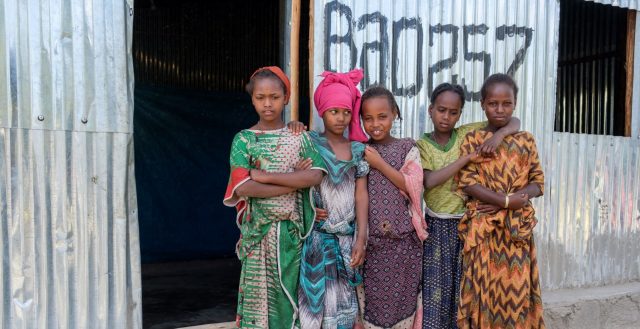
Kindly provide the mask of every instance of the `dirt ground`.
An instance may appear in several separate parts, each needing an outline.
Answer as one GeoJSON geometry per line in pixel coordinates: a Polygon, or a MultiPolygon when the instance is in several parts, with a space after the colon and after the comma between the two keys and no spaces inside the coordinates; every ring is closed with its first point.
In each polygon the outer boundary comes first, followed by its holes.
{"type": "Polygon", "coordinates": [[[142,266],[142,279],[143,327],[150,329],[167,329],[233,321],[235,317],[235,312],[240,266],[238,259],[233,257],[221,259],[170,263],[146,264],[142,266]]]}

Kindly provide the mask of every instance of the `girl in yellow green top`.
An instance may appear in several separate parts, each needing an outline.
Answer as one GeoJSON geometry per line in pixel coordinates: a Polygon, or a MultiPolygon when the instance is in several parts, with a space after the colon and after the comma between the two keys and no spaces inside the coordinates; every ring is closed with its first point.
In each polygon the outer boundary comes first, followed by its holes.
{"type": "MultiPolygon", "coordinates": [[[[423,328],[457,328],[456,321],[461,265],[459,256],[462,244],[458,236],[457,228],[459,220],[465,211],[464,199],[457,194],[453,178],[457,172],[470,162],[490,161],[497,147],[505,136],[515,133],[519,130],[520,122],[517,118],[512,118],[509,124],[500,129],[474,152],[460,157],[460,147],[466,134],[486,126],[486,122],[474,123],[454,128],[460,118],[465,100],[463,88],[458,85],[443,83],[436,87],[431,96],[431,105],[427,108],[435,129],[431,133],[426,133],[417,142],[424,173],[424,198],[426,205],[426,219],[428,226],[428,237],[424,244],[423,263],[423,328]]],[[[479,211],[489,212],[497,210],[493,205],[481,205],[479,211]]]]}

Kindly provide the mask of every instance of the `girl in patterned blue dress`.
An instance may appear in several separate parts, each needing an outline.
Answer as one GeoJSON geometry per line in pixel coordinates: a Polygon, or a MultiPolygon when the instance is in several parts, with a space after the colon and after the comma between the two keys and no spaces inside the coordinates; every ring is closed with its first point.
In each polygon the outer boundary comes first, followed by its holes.
{"type": "Polygon", "coordinates": [[[355,70],[348,73],[323,72],[324,78],[315,92],[314,101],[319,114],[323,120],[325,129],[323,133],[311,132],[310,135],[330,174],[324,177],[314,194],[318,216],[313,229],[303,246],[301,266],[299,297],[299,314],[302,329],[352,329],[356,321],[358,313],[358,304],[355,289],[362,281],[360,267],[364,261],[367,232],[368,197],[367,192],[367,182],[368,164],[363,160],[364,144],[354,140],[366,138],[354,116],[359,118],[360,94],[356,87],[363,75],[361,70],[355,70]],[[349,139],[345,138],[344,133],[349,126],[349,139]]]}

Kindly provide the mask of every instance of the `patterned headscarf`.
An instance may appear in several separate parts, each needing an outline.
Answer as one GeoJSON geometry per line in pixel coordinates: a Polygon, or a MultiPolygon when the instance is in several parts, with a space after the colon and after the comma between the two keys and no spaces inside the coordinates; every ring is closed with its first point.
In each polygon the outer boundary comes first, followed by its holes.
{"type": "Polygon", "coordinates": [[[363,79],[363,69],[355,69],[347,73],[337,73],[326,71],[320,75],[324,78],[320,83],[316,89],[314,96],[314,103],[320,117],[329,109],[334,108],[342,108],[351,110],[352,116],[349,128],[349,140],[364,142],[368,139],[361,126],[359,113],[361,100],[361,94],[357,87],[358,83],[363,79]]]}

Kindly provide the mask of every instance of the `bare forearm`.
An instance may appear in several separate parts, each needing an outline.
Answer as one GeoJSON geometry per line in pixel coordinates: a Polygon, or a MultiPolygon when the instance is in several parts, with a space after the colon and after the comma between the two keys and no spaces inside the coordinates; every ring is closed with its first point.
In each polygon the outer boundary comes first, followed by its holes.
{"type": "Polygon", "coordinates": [[[501,135],[502,138],[516,133],[520,131],[520,127],[521,123],[519,119],[515,117],[512,117],[508,124],[500,128],[496,133],[501,135]]]}
{"type": "Polygon", "coordinates": [[[297,189],[295,188],[278,185],[268,184],[259,183],[252,180],[248,180],[237,188],[235,192],[238,196],[243,197],[248,197],[265,198],[278,196],[293,192],[297,189]]]}
{"type": "Polygon", "coordinates": [[[390,165],[385,162],[381,164],[380,168],[377,168],[380,172],[392,182],[397,188],[406,193],[407,189],[405,184],[404,177],[401,173],[390,165]]]}
{"type": "Polygon", "coordinates": [[[513,194],[517,194],[526,193],[529,197],[529,199],[535,198],[540,196],[542,194],[538,185],[531,183],[533,184],[529,184],[522,189],[518,190],[513,194]]]}
{"type": "Polygon", "coordinates": [[[482,202],[498,206],[502,208],[505,204],[505,195],[502,193],[498,193],[488,189],[482,185],[477,184],[463,188],[463,190],[465,193],[482,202]]]}
{"type": "Polygon", "coordinates": [[[311,169],[307,170],[303,170],[286,173],[265,173],[263,178],[261,179],[264,183],[284,186],[298,189],[318,185],[321,181],[323,177],[322,171],[317,169],[311,169]]]}
{"type": "Polygon", "coordinates": [[[357,240],[365,241],[366,243],[368,232],[368,210],[369,200],[367,188],[367,177],[363,177],[356,180],[355,199],[357,231],[357,240]]]}
{"type": "Polygon", "coordinates": [[[466,155],[459,158],[445,167],[434,171],[424,170],[424,180],[423,182],[425,189],[430,189],[437,186],[442,184],[452,177],[470,161],[471,155],[466,155]]]}

